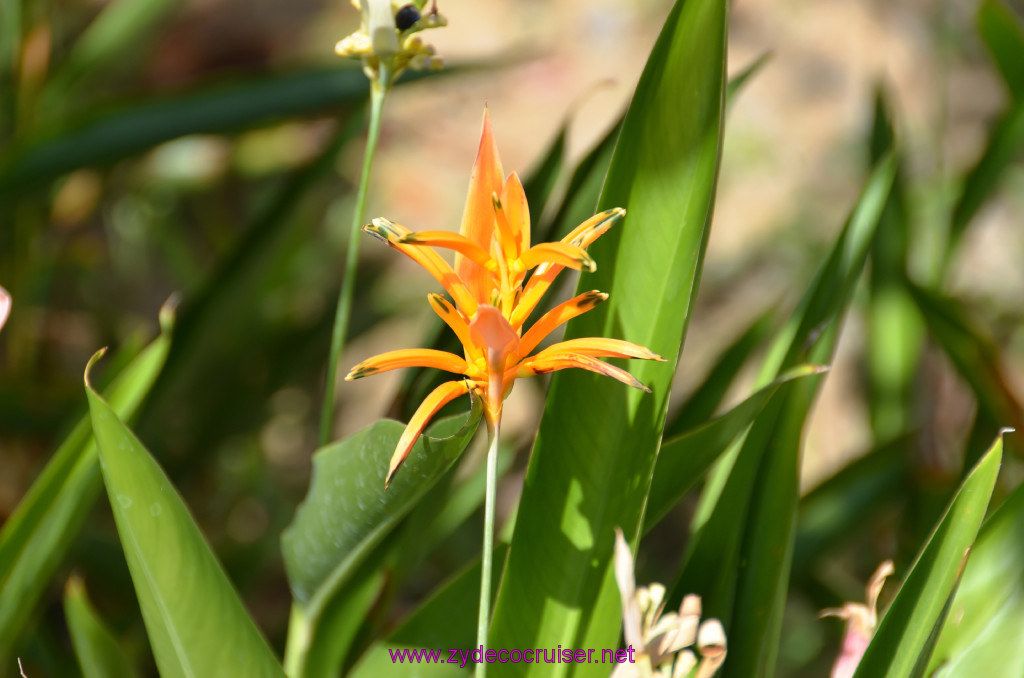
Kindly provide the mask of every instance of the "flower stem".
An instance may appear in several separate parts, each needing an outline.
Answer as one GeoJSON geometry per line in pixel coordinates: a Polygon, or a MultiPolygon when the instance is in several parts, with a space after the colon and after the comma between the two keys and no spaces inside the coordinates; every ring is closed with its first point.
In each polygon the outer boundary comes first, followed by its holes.
{"type": "Polygon", "coordinates": [[[479,606],[477,637],[477,646],[481,648],[481,661],[475,665],[475,678],[485,678],[487,669],[486,657],[488,632],[490,617],[491,581],[493,554],[497,460],[499,441],[500,418],[489,431],[490,437],[487,461],[484,528],[481,574],[481,584],[479,606]]]}
{"type": "Polygon", "coordinates": [[[364,223],[368,186],[375,152],[378,145],[383,107],[390,85],[391,74],[389,69],[382,65],[377,81],[371,83],[370,119],[363,164],[346,255],[345,272],[336,310],[326,371],[325,386],[319,433],[319,447],[324,446],[330,441],[334,414],[336,379],[337,368],[347,336],[355,287],[361,229],[364,223]]]}

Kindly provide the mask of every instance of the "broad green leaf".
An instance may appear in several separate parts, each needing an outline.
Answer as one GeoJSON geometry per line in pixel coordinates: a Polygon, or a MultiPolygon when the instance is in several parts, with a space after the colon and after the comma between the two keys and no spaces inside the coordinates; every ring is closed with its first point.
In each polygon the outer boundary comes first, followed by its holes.
{"type": "MultiPolygon", "coordinates": [[[[678,601],[686,592],[701,594],[706,615],[718,617],[725,625],[731,649],[722,670],[724,676],[771,676],[774,669],[793,549],[799,481],[800,444],[803,426],[823,377],[813,376],[782,385],[754,422],[746,438],[719,462],[702,495],[685,565],[669,600],[678,601]]],[[[842,233],[790,321],[766,358],[762,380],[802,362],[830,365],[845,314],[864,264],[894,177],[896,163],[890,155],[875,169],[842,233]]]]}
{"type": "Polygon", "coordinates": [[[971,552],[947,620],[938,639],[930,664],[929,675],[944,678],[984,675],[989,678],[1013,678],[1024,675],[1024,542],[1020,539],[1024,531],[1024,485],[1021,485],[985,523],[971,552]],[[931,674],[931,669],[938,669],[938,673],[931,674]]]}
{"type": "MultiPolygon", "coordinates": [[[[163,678],[223,675],[284,676],[280,665],[244,607],[227,576],[198,529],[182,499],[154,459],[109,406],[86,382],[90,411],[104,481],[157,665],[163,678]]],[[[103,353],[97,353],[90,365],[103,353]]]]}
{"type": "Polygon", "coordinates": [[[346,439],[315,452],[310,490],[292,522],[282,535],[282,550],[290,584],[295,597],[287,651],[289,673],[300,675],[321,615],[369,552],[384,539],[433,484],[437,482],[468,445],[479,423],[481,408],[475,405],[469,413],[439,420],[418,441],[386,491],[384,485],[388,460],[404,429],[403,424],[390,420],[381,420],[346,439]]]}
{"type": "Polygon", "coordinates": [[[985,0],[980,4],[976,17],[977,29],[996,64],[1014,99],[1024,99],[1024,60],[1020,59],[1024,51],[1024,24],[1018,14],[1000,0],[985,0]]]}
{"type": "MultiPolygon", "coordinates": [[[[619,597],[610,566],[616,525],[636,540],[665,417],[671,381],[697,289],[709,228],[720,155],[725,83],[726,3],[716,0],[689,0],[675,4],[650,56],[624,120],[598,208],[625,207],[627,218],[590,247],[598,272],[580,277],[580,290],[599,289],[610,293],[610,301],[569,322],[565,337],[608,336],[639,343],[668,358],[666,363],[632,362],[628,369],[653,390],[650,395],[588,372],[569,370],[555,374],[529,466],[507,563],[498,594],[491,630],[492,647],[615,647],[620,623],[619,597]]],[[[493,675],[607,675],[607,665],[526,665],[494,664],[489,669],[493,675]]]]}
{"type": "Polygon", "coordinates": [[[990,449],[967,477],[921,552],[880,623],[858,666],[855,678],[879,678],[921,675],[936,634],[941,626],[986,512],[1001,463],[1003,447],[1001,433],[990,449]]]}
{"type": "Polygon", "coordinates": [[[819,373],[823,370],[814,366],[803,366],[789,371],[778,379],[755,393],[726,413],[699,427],[663,442],[656,463],[648,498],[647,510],[644,519],[644,532],[649,531],[699,481],[711,466],[747,428],[782,384],[801,377],[819,373]]]}
{"type": "Polygon", "coordinates": [[[89,600],[82,580],[73,576],[65,586],[64,612],[76,657],[84,678],[133,678],[138,675],[118,644],[117,640],[105,624],[89,600]]]}
{"type": "MultiPolygon", "coordinates": [[[[39,599],[67,552],[101,489],[101,480],[96,446],[88,419],[83,418],[58,449],[0,531],[0,665],[7,665],[17,640],[37,606],[39,599]]],[[[132,417],[162,369],[170,346],[171,315],[169,309],[162,312],[163,333],[128,365],[105,392],[114,410],[125,419],[132,417]]]]}

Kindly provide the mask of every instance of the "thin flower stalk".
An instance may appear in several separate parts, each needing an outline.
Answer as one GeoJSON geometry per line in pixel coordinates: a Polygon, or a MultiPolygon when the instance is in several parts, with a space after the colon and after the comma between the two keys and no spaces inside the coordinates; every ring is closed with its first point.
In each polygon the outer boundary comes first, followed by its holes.
{"type": "MultiPolygon", "coordinates": [[[[355,365],[345,379],[353,380],[401,367],[422,366],[437,368],[462,376],[439,386],[428,395],[413,414],[391,457],[384,485],[388,485],[431,419],[448,403],[470,392],[482,401],[490,438],[488,464],[478,644],[487,650],[496,458],[503,404],[516,379],[572,368],[585,369],[611,377],[636,388],[649,390],[628,372],[600,358],[630,358],[662,361],[662,357],[642,346],[618,339],[586,338],[563,341],[537,350],[548,336],[561,325],[607,299],[607,294],[591,290],[554,307],[527,329],[523,327],[560,272],[566,268],[591,272],[597,267],[585,248],[623,218],[626,212],[618,207],[593,216],[558,242],[531,245],[529,209],[522,184],[515,173],[504,177],[489,118],[485,111],[481,138],[459,233],[437,230],[414,231],[383,218],[375,219],[363,229],[421,265],[442,287],[450,299],[438,294],[427,295],[431,308],[455,333],[463,347],[463,356],[430,349],[401,349],[380,354],[355,365]],[[454,264],[449,264],[435,248],[454,251],[454,264]]],[[[486,663],[477,665],[477,676],[485,675],[486,663]]]]}
{"type": "Polygon", "coordinates": [[[433,47],[423,42],[418,33],[423,30],[447,25],[445,18],[438,13],[435,0],[431,11],[425,15],[421,13],[427,0],[404,5],[385,0],[353,0],[353,5],[361,12],[362,18],[360,29],[339,42],[335,49],[337,55],[360,60],[371,85],[370,118],[363,163],[346,253],[346,259],[342,285],[337,304],[327,365],[319,434],[320,447],[330,442],[334,413],[336,373],[342,349],[347,339],[355,288],[361,228],[364,222],[369,179],[379,139],[384,102],[396,78],[407,68],[436,70],[442,67],[441,59],[435,56],[433,47]]]}

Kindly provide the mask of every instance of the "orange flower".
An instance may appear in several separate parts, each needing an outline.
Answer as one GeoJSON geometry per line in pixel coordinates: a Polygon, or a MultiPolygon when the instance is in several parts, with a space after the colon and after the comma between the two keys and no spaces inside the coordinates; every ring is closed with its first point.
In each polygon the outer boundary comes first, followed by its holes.
{"type": "Polygon", "coordinates": [[[622,208],[609,209],[587,220],[559,242],[530,245],[530,217],[524,190],[515,172],[504,179],[489,119],[485,110],[480,146],[472,173],[460,234],[446,231],[413,231],[379,217],[363,228],[423,266],[451,296],[454,305],[438,293],[428,295],[428,302],[441,319],[454,331],[464,348],[464,356],[428,349],[409,349],[386,352],[354,366],[345,380],[352,380],[400,367],[428,366],[463,375],[464,379],[447,382],[430,393],[412,417],[391,459],[387,485],[432,417],[448,402],[471,391],[483,399],[485,419],[493,433],[500,423],[502,403],[516,379],[573,367],[600,373],[647,392],[647,388],[626,371],[598,359],[610,357],[664,360],[643,346],[616,339],[590,338],[562,341],[533,354],[538,345],[561,324],[603,302],[608,295],[597,291],[587,292],[554,307],[524,333],[522,327],[560,271],[566,267],[594,271],[597,265],[584,250],[626,214],[622,208]],[[448,264],[433,247],[455,250],[454,266],[448,264]]]}

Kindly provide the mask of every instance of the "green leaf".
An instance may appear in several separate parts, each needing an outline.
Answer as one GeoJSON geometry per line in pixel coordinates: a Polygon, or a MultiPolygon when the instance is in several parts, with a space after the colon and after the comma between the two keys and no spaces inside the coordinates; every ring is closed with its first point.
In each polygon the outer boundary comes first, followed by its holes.
{"type": "Polygon", "coordinates": [[[772,56],[770,52],[765,52],[729,79],[726,92],[727,104],[731,107],[735,98],[764,66],[770,61],[772,56]]]}
{"type": "MultiPolygon", "coordinates": [[[[0,531],[0,665],[7,665],[15,644],[37,605],[40,597],[66,554],[101,489],[101,481],[96,447],[88,419],[83,417],[45,467],[0,531]]],[[[162,370],[170,345],[171,312],[165,310],[162,314],[163,333],[129,364],[104,393],[119,416],[130,419],[162,370]]]]}
{"type": "Polygon", "coordinates": [[[1024,97],[1015,102],[1009,111],[995,125],[987,145],[977,163],[966,175],[961,195],[954,209],[950,234],[949,249],[952,250],[960,241],[969,224],[987,199],[997,188],[1005,170],[1017,158],[1024,147],[1024,97]]]}
{"type": "Polygon", "coordinates": [[[941,632],[931,659],[929,674],[939,678],[965,677],[982,675],[988,678],[1015,678],[1024,674],[1024,546],[1020,537],[1024,532],[1024,484],[985,522],[973,547],[952,605],[950,614],[941,632]]]}
{"type": "MultiPolygon", "coordinates": [[[[731,649],[723,669],[723,676],[770,676],[774,669],[790,571],[796,520],[802,428],[823,378],[813,376],[782,385],[754,422],[744,441],[721,460],[708,482],[699,505],[685,565],[669,600],[678,601],[684,593],[693,592],[702,596],[705,613],[724,622],[731,649]]],[[[765,361],[762,380],[802,362],[830,365],[845,314],[859,279],[895,174],[895,160],[889,155],[872,173],[855,209],[830,254],[765,361]]]]}
{"type": "Polygon", "coordinates": [[[139,103],[111,112],[94,115],[87,121],[16,149],[10,149],[0,160],[0,197],[46,181],[83,166],[105,165],[178,137],[191,134],[233,132],[278,118],[327,111],[342,105],[357,103],[367,97],[368,89],[366,78],[359,68],[306,70],[245,82],[222,85],[159,100],[139,103]]]}
{"type": "Polygon", "coordinates": [[[910,572],[880,623],[858,666],[855,678],[903,677],[920,674],[937,631],[942,623],[990,500],[1002,459],[1003,444],[1001,434],[978,464],[967,477],[912,567],[910,572]]]}
{"type": "Polygon", "coordinates": [[[386,491],[384,485],[388,460],[404,429],[397,421],[381,420],[346,439],[323,448],[314,454],[311,487],[293,521],[282,535],[282,549],[286,568],[295,599],[287,649],[289,673],[300,675],[321,615],[372,548],[381,542],[460,455],[472,439],[480,420],[481,408],[476,404],[469,413],[439,420],[418,441],[386,491]]]}
{"type": "Polygon", "coordinates": [[[803,366],[791,370],[772,383],[758,391],[728,412],[701,426],[664,442],[658,456],[648,497],[648,504],[644,522],[645,533],[655,526],[704,475],[711,466],[748,427],[783,383],[806,376],[821,373],[824,369],[814,366],[803,366]]]}
{"type": "Polygon", "coordinates": [[[1015,99],[1024,99],[1024,60],[1020,59],[1024,51],[1024,27],[1018,14],[1000,0],[985,0],[980,4],[976,17],[976,22],[978,31],[995,62],[999,71],[1015,99]]]}
{"type": "MultiPolygon", "coordinates": [[[[284,676],[276,658],[245,609],[239,597],[172,484],[154,460],[106,402],[85,382],[104,481],[158,668],[163,678],[223,675],[284,676]]],[[[90,362],[90,366],[102,355],[101,351],[90,362]]]]}
{"type": "MultiPolygon", "coordinates": [[[[492,647],[611,647],[617,644],[620,621],[619,596],[610,567],[616,525],[635,540],[641,526],[643,508],[661,436],[671,381],[697,289],[708,234],[720,155],[725,83],[726,2],[715,0],[676,2],[653,50],[627,112],[598,207],[625,207],[629,216],[589,248],[599,269],[580,278],[580,290],[599,289],[610,293],[609,301],[570,322],[565,337],[608,336],[639,343],[668,358],[667,363],[634,362],[629,369],[654,392],[649,395],[587,371],[565,371],[555,374],[527,473],[512,543],[491,623],[492,647]]],[[[489,668],[494,675],[606,675],[609,667],[598,664],[552,666],[496,664],[489,668]]]]}
{"type": "Polygon", "coordinates": [[[134,668],[122,651],[116,639],[95,610],[89,600],[82,580],[73,576],[65,586],[64,612],[76,657],[84,678],[133,678],[138,675],[134,668]]]}

